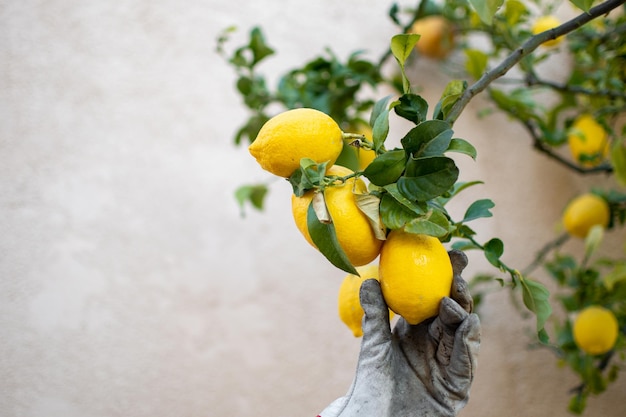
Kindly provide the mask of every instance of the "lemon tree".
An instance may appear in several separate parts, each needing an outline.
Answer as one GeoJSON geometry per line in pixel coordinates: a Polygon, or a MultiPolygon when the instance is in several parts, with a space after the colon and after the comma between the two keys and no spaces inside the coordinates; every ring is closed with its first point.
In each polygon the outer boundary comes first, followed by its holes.
{"type": "MultiPolygon", "coordinates": [[[[266,43],[260,27],[252,28],[248,43],[229,53],[225,49],[233,29],[227,29],[218,41],[218,50],[237,71],[237,89],[251,116],[235,134],[235,143],[254,142],[265,124],[275,116],[269,109],[311,108],[328,115],[343,130],[341,151],[335,160],[327,156],[304,155],[288,178],[293,191],[294,217],[302,233],[335,266],[357,277],[359,261],[351,259],[352,244],[340,239],[344,225],[332,207],[347,207],[356,220],[347,226],[374,236],[380,243],[373,256],[380,250],[381,281],[385,281],[382,263],[398,235],[421,236],[456,249],[481,251],[495,271],[474,276],[470,284],[479,307],[483,292],[495,288],[510,290],[514,298],[535,315],[536,343],[550,349],[581,378],[568,406],[571,412],[582,413],[589,395],[600,395],[619,374],[620,365],[616,358],[626,353],[623,330],[626,324],[626,255],[612,259],[601,253],[604,234],[623,229],[626,218],[626,130],[620,120],[626,110],[626,14],[616,9],[623,9],[624,0],[571,0],[578,13],[569,20],[558,21],[553,4],[537,3],[531,6],[519,0],[421,0],[412,7],[391,6],[388,15],[399,31],[377,60],[367,60],[360,51],[341,59],[329,50],[279,77],[275,91],[259,70],[259,64],[276,52],[266,43]],[[588,190],[563,209],[562,233],[542,246],[529,247],[538,255],[529,265],[512,267],[502,262],[506,243],[496,237],[479,241],[470,221],[492,215],[493,202],[484,196],[469,204],[461,218],[452,218],[446,205],[462,191],[481,183],[481,179],[459,183],[459,169],[450,154],[457,153],[476,159],[476,149],[454,131],[455,123],[472,99],[481,93],[488,104],[480,113],[487,122],[491,113],[502,112],[525,129],[530,147],[575,175],[593,176],[600,174],[614,178],[616,186],[588,190]],[[619,326],[614,342],[603,353],[589,348],[575,333],[574,317],[585,317],[582,312],[590,306],[601,306],[613,315],[619,326]],[[419,95],[420,86],[408,77],[410,65],[421,59],[435,58],[441,63],[456,68],[436,103],[429,103],[419,95]],[[564,79],[552,80],[538,68],[555,53],[566,54],[571,65],[564,79]],[[390,149],[387,142],[391,117],[399,117],[413,123],[400,138],[400,146],[390,149]],[[557,290],[551,295],[542,281],[532,277],[539,268],[546,270],[557,290]],[[396,93],[384,98],[372,96],[371,88],[381,85],[393,88],[396,93]],[[573,236],[583,249],[582,255],[569,255],[564,246],[573,236]],[[389,76],[381,69],[393,59],[400,70],[389,76]],[[438,45],[441,51],[430,54],[420,49],[427,45],[438,45]],[[486,42],[478,47],[469,40],[478,33],[486,42]],[[438,32],[427,28],[430,21],[438,21],[438,32]],[[332,194],[342,195],[341,201],[330,202],[332,194]],[[551,315],[554,306],[567,314],[551,315]]],[[[241,186],[235,194],[242,207],[249,203],[260,210],[268,193],[267,183],[241,186]]],[[[395,308],[414,322],[422,318],[411,318],[414,309],[395,308]]],[[[407,242],[389,253],[408,251],[407,242]]],[[[442,268],[436,255],[430,269],[442,268]]],[[[435,288],[423,290],[436,295],[435,288]]]]}

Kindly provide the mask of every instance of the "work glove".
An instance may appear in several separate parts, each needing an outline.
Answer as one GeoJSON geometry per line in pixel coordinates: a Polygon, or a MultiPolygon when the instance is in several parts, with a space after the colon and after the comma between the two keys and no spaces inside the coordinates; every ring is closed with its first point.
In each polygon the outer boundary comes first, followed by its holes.
{"type": "Polygon", "coordinates": [[[467,264],[467,257],[461,251],[450,251],[449,255],[453,266],[454,276],[450,298],[444,297],[440,304],[438,316],[416,325],[410,325],[402,317],[398,320],[392,334],[390,326],[388,308],[384,300],[379,283],[374,279],[364,280],[360,290],[360,301],[365,313],[362,324],[363,336],[355,378],[347,395],[334,401],[321,413],[319,417],[442,417],[455,416],[468,401],[470,388],[475,372],[480,341],[480,323],[477,315],[472,313],[473,303],[467,284],[460,275],[467,264]]]}

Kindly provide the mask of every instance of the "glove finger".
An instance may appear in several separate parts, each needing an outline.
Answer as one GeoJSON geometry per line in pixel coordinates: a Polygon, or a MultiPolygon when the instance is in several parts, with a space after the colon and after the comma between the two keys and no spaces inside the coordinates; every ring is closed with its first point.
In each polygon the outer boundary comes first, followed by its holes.
{"type": "Polygon", "coordinates": [[[454,277],[453,284],[451,288],[451,297],[468,312],[471,313],[474,305],[473,300],[469,291],[469,287],[467,283],[460,275],[468,263],[468,259],[464,252],[457,250],[452,250],[448,252],[452,264],[454,277]]]}
{"type": "Polygon", "coordinates": [[[461,251],[457,250],[449,250],[448,253],[452,264],[453,270],[455,276],[460,276],[462,272],[468,263],[468,259],[465,253],[461,251]]]}
{"type": "MultiPolygon", "coordinates": [[[[360,290],[360,302],[365,314],[362,321],[363,337],[361,348],[361,354],[367,351],[376,349],[391,340],[391,333],[389,317],[389,309],[383,297],[379,282],[375,279],[367,279],[362,284],[360,290]]],[[[375,352],[367,352],[374,354],[375,352]]]]}
{"type": "Polygon", "coordinates": [[[480,331],[480,320],[476,314],[469,314],[458,327],[456,331],[448,368],[448,374],[452,377],[451,379],[456,381],[460,390],[467,390],[473,379],[476,366],[480,343],[481,332],[480,331]]]}
{"type": "Polygon", "coordinates": [[[429,333],[437,345],[436,359],[442,365],[447,366],[450,362],[455,337],[455,333],[459,324],[469,315],[460,305],[450,298],[445,297],[440,303],[439,314],[435,320],[429,325],[429,333]]]}

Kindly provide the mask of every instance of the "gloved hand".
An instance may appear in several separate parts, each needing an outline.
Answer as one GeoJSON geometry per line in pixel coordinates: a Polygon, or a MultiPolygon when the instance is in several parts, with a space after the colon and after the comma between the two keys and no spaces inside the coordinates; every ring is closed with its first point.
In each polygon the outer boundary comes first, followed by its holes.
{"type": "Polygon", "coordinates": [[[347,395],[335,401],[321,413],[320,417],[350,417],[355,416],[378,417],[440,417],[455,416],[467,402],[474,375],[480,342],[480,324],[477,314],[472,314],[473,302],[466,283],[460,275],[467,264],[467,257],[460,251],[450,251],[449,255],[453,265],[454,277],[450,298],[445,298],[441,301],[438,316],[417,325],[410,325],[403,319],[399,318],[392,335],[388,314],[388,308],[383,298],[378,280],[370,279],[363,282],[360,292],[360,301],[365,313],[363,321],[363,336],[355,379],[347,395]]]}

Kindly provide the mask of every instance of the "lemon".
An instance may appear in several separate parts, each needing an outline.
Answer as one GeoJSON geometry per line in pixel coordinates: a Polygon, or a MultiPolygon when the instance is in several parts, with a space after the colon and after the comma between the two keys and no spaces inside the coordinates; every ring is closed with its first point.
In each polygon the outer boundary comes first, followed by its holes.
{"type": "Polygon", "coordinates": [[[603,354],[611,350],[615,344],[618,336],[618,322],[612,311],[600,306],[589,306],[580,312],[574,321],[573,330],[573,334],[575,342],[580,349],[591,355],[598,355],[603,354]]]}
{"type": "Polygon", "coordinates": [[[454,48],[454,34],[453,27],[449,20],[440,15],[431,15],[418,20],[409,28],[409,33],[419,34],[420,38],[416,44],[415,47],[419,53],[430,58],[439,59],[445,58],[454,48]]]}
{"type": "MultiPolygon", "coordinates": [[[[540,33],[554,28],[560,25],[561,23],[559,19],[551,15],[545,15],[547,16],[542,16],[537,19],[531,28],[531,32],[535,35],[540,33]]],[[[541,45],[548,47],[553,47],[558,45],[563,39],[563,35],[556,38],[546,41],[541,45]]]]}
{"type": "MultiPolygon", "coordinates": [[[[327,187],[324,191],[325,202],[334,226],[337,239],[339,243],[352,265],[359,266],[368,264],[378,256],[382,243],[376,236],[368,218],[357,206],[355,194],[367,194],[367,187],[363,181],[353,177],[340,184],[327,187]]],[[[315,247],[308,231],[307,222],[307,212],[315,191],[310,189],[301,198],[292,194],[292,213],[297,227],[309,243],[315,247]]],[[[335,164],[327,171],[327,175],[346,176],[354,173],[349,169],[335,164]]]]}
{"type": "Polygon", "coordinates": [[[576,119],[573,124],[568,133],[568,144],[573,158],[583,166],[590,167],[596,166],[604,161],[609,151],[608,137],[607,133],[601,125],[589,114],[583,114],[576,119]]]}
{"type": "Polygon", "coordinates": [[[403,317],[409,324],[417,324],[438,314],[439,305],[442,298],[450,295],[451,287],[453,280],[453,271],[450,259],[445,248],[437,238],[421,234],[413,234],[405,232],[401,229],[397,229],[390,232],[381,250],[379,264],[381,289],[386,302],[391,310],[403,317]]]}
{"type": "Polygon", "coordinates": [[[309,158],[319,163],[328,162],[330,166],[335,162],[343,147],[342,132],[339,126],[331,117],[320,111],[308,108],[300,108],[283,112],[273,117],[263,125],[253,143],[249,146],[249,150],[262,168],[278,176],[289,177],[298,169],[302,158],[309,158]]]}
{"type": "Polygon", "coordinates": [[[603,198],[591,193],[587,193],[579,196],[570,201],[566,207],[563,214],[563,225],[568,233],[573,236],[581,238],[585,238],[592,227],[596,225],[600,225],[604,228],[608,226],[610,219],[610,210],[607,202],[603,198]]]}
{"type": "MultiPolygon", "coordinates": [[[[360,147],[356,149],[359,166],[359,170],[364,170],[373,160],[376,156],[375,150],[369,149],[365,149],[360,147]]],[[[369,142],[373,142],[372,135],[372,130],[370,126],[364,123],[360,123],[355,130],[355,132],[364,136],[369,142]]]]}
{"type": "MultiPolygon", "coordinates": [[[[364,314],[363,309],[361,305],[359,296],[361,284],[367,279],[379,279],[379,274],[378,265],[372,264],[355,268],[360,275],[347,274],[340,285],[338,296],[338,312],[340,318],[353,333],[355,337],[360,337],[363,335],[362,328],[362,321],[364,314]]],[[[390,313],[390,318],[392,317],[393,313],[390,313]]]]}

